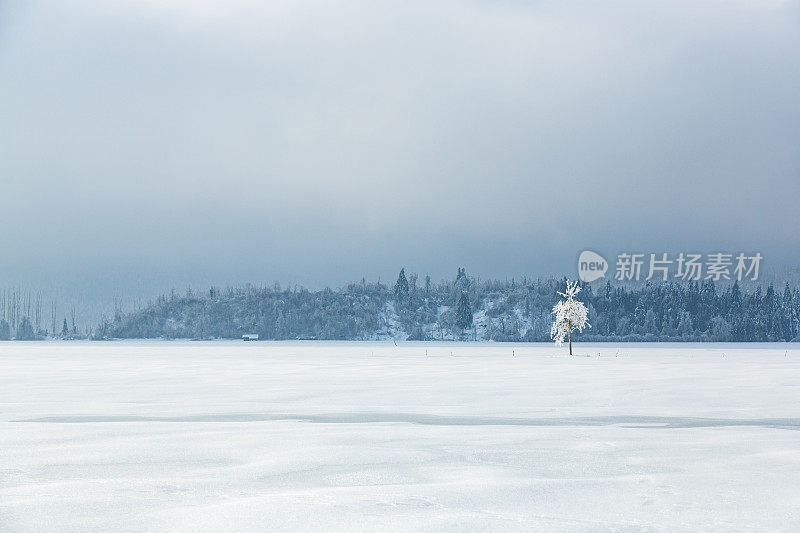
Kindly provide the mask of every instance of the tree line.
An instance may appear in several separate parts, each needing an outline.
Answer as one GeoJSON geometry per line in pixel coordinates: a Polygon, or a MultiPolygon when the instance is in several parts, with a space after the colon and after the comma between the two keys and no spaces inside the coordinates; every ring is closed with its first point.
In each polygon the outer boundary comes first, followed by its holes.
{"type": "MultiPolygon", "coordinates": [[[[309,290],[305,288],[258,287],[251,285],[164,295],[139,310],[104,319],[94,330],[93,338],[189,338],[194,339],[239,338],[244,334],[257,333],[261,339],[312,339],[367,340],[375,339],[446,340],[549,341],[553,306],[557,299],[557,292],[566,288],[564,279],[481,280],[470,276],[460,267],[454,279],[433,282],[428,275],[422,280],[402,269],[393,285],[362,280],[337,289],[309,290]]],[[[773,285],[742,288],[738,282],[719,287],[711,280],[697,282],[649,283],[636,286],[597,282],[582,286],[581,300],[586,304],[592,329],[581,336],[585,341],[797,341],[800,310],[800,292],[786,284],[779,292],[773,285]]]]}
{"type": "Polygon", "coordinates": [[[75,307],[70,307],[69,312],[70,323],[66,315],[62,317],[58,316],[58,306],[55,298],[49,302],[49,307],[45,310],[45,300],[40,292],[25,291],[18,288],[0,290],[0,340],[36,340],[44,338],[87,338],[91,332],[79,330],[76,321],[75,307]],[[59,322],[58,318],[63,318],[63,322],[59,322]]]}

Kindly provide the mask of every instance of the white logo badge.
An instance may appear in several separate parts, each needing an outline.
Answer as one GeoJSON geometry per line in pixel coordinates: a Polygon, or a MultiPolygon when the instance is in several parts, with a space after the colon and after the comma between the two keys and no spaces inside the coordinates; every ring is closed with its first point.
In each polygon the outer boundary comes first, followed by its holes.
{"type": "Polygon", "coordinates": [[[586,250],[581,253],[578,260],[578,275],[580,280],[584,282],[589,283],[603,277],[608,269],[608,262],[600,255],[592,251],[586,250]]]}

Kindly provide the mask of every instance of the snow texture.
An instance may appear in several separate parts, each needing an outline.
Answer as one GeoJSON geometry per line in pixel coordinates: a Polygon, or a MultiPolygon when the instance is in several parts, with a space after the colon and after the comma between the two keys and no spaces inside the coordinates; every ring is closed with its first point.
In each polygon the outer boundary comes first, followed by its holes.
{"type": "Polygon", "coordinates": [[[489,531],[566,530],[570,531],[711,530],[794,531],[800,530],[800,421],[798,417],[800,353],[781,345],[577,345],[575,358],[549,344],[303,343],[255,342],[122,342],[99,343],[60,342],[0,343],[0,531],[252,531],[277,530],[370,531],[489,531]]]}
{"type": "Polygon", "coordinates": [[[380,316],[380,322],[383,326],[381,330],[370,340],[382,341],[389,340],[393,340],[397,341],[404,340],[408,337],[408,333],[403,328],[395,308],[394,302],[387,302],[380,316]]]}

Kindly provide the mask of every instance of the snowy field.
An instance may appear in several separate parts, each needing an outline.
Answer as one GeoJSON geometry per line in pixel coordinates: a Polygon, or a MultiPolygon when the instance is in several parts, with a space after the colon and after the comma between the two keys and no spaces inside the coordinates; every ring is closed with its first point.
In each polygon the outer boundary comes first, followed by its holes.
{"type": "Polygon", "coordinates": [[[702,530],[800,531],[800,350],[794,345],[576,345],[578,358],[550,345],[381,343],[113,342],[109,343],[46,342],[38,343],[0,343],[0,531],[192,531],[337,530],[518,531],[534,529],[579,531],[702,530]]]}

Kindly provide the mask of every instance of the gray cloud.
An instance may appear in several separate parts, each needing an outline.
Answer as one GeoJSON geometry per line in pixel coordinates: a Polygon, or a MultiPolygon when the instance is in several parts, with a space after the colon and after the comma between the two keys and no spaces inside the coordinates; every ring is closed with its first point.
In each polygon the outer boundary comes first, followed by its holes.
{"type": "Polygon", "coordinates": [[[392,275],[400,265],[442,277],[459,265],[488,277],[571,271],[577,252],[586,247],[602,250],[761,250],[776,262],[796,263],[800,185],[800,4],[780,1],[592,2],[266,2],[171,2],[100,2],[99,1],[0,3],[0,177],[3,195],[0,274],[10,283],[91,286],[99,293],[149,294],[168,286],[244,280],[322,285],[392,275]]]}

